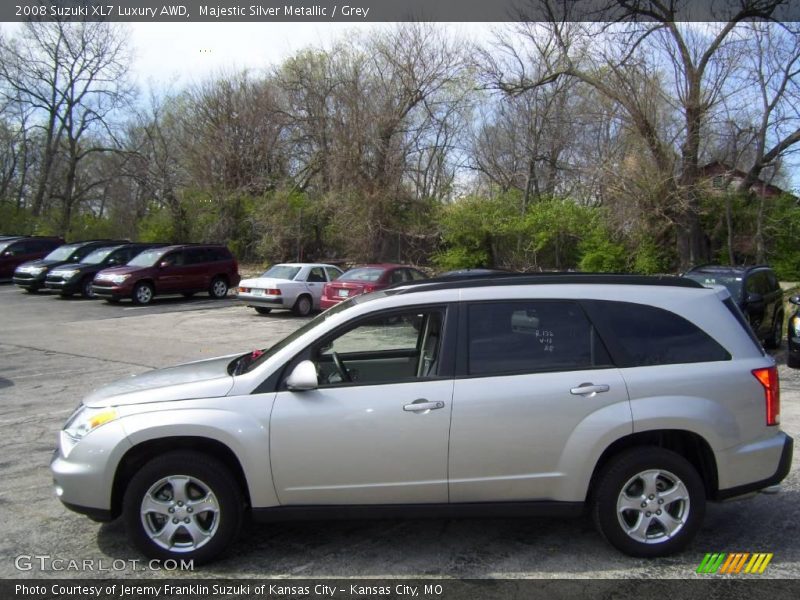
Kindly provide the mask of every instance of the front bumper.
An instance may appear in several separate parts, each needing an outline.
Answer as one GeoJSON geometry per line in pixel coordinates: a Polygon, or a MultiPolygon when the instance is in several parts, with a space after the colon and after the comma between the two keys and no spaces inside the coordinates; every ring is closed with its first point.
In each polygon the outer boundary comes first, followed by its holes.
{"type": "Polygon", "coordinates": [[[45,283],[46,273],[42,273],[38,275],[33,275],[26,273],[15,273],[11,281],[16,285],[25,289],[32,290],[37,290],[43,288],[45,283]]]}
{"type": "Polygon", "coordinates": [[[69,509],[96,519],[111,518],[113,510],[112,503],[112,492],[115,472],[124,455],[132,446],[119,422],[115,421],[97,428],[81,440],[66,454],[60,445],[54,454],[50,464],[56,496],[69,509]]]}
{"type": "Polygon", "coordinates": [[[99,285],[96,281],[92,286],[92,294],[100,298],[119,299],[132,296],[132,286],[124,284],[121,285],[109,284],[104,283],[99,285]]]}
{"type": "Polygon", "coordinates": [[[776,436],[757,443],[735,448],[718,459],[727,472],[733,472],[728,478],[731,482],[720,481],[720,487],[713,499],[718,501],[725,500],[755,492],[780,483],[788,474],[790,470],[793,456],[793,438],[782,432],[778,432],[776,436]],[[735,479],[743,477],[743,473],[769,473],[773,471],[771,475],[765,478],[750,482],[740,482],[735,479]]]}
{"type": "Polygon", "coordinates": [[[53,278],[49,277],[45,279],[45,288],[64,294],[73,294],[78,292],[80,287],[79,284],[80,278],[75,277],[65,280],[62,278],[53,278]]]}

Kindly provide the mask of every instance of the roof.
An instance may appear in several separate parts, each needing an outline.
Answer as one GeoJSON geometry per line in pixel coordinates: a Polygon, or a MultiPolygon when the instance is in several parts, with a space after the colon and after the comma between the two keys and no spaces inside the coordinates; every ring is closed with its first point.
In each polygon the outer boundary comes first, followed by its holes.
{"type": "Polygon", "coordinates": [[[675,276],[649,276],[625,274],[585,273],[569,273],[555,272],[553,273],[527,274],[512,274],[504,273],[488,275],[481,277],[472,276],[437,278],[407,282],[394,286],[400,294],[422,291],[479,287],[504,286],[584,284],[663,286],[687,288],[704,288],[701,284],[693,280],[675,276]]]}
{"type": "Polygon", "coordinates": [[[687,271],[686,274],[693,273],[732,273],[743,274],[750,271],[761,269],[771,269],[770,265],[752,265],[748,266],[744,265],[719,265],[710,264],[706,265],[700,265],[692,268],[687,271]]]}

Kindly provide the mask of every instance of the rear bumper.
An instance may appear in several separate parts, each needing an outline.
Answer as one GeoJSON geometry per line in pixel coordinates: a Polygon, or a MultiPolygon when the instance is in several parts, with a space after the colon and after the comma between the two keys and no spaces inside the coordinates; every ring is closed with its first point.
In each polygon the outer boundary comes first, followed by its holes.
{"type": "Polygon", "coordinates": [[[334,306],[345,300],[349,298],[331,298],[323,296],[320,301],[320,306],[321,310],[325,310],[334,306]]]}
{"type": "MultiPolygon", "coordinates": [[[[742,459],[744,463],[743,467],[738,467],[729,461],[729,466],[738,470],[749,470],[753,463],[760,462],[770,465],[776,465],[774,457],[778,452],[777,464],[772,475],[764,479],[736,485],[718,490],[713,499],[719,501],[728,499],[758,491],[780,483],[788,474],[790,470],[793,456],[793,438],[780,431],[777,436],[766,443],[761,443],[748,447],[747,455],[742,459]]],[[[742,458],[743,449],[737,449],[735,456],[742,458]]],[[[769,472],[769,468],[765,468],[760,472],[769,472]]]]}
{"type": "Polygon", "coordinates": [[[291,308],[284,305],[284,300],[282,296],[266,295],[257,296],[252,294],[239,292],[237,296],[237,299],[248,307],[288,308],[291,308]]]}

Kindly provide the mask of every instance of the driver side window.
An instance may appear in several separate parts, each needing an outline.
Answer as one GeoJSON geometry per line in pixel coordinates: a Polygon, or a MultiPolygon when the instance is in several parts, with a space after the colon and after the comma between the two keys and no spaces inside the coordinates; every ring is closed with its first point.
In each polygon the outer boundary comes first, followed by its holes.
{"type": "Polygon", "coordinates": [[[342,385],[386,383],[408,381],[435,376],[437,372],[437,360],[441,351],[441,338],[444,315],[442,310],[416,311],[377,317],[360,322],[354,327],[326,342],[315,350],[312,359],[317,365],[320,385],[342,385]]]}

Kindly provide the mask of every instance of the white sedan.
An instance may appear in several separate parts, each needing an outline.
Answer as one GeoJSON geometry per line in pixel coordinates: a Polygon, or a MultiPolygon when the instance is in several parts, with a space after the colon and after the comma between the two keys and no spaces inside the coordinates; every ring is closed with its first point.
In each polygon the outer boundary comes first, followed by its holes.
{"type": "Polygon", "coordinates": [[[289,309],[299,316],[306,316],[314,309],[319,309],[322,291],[326,283],[334,280],[342,274],[342,270],[332,265],[312,263],[281,263],[273,266],[257,278],[245,279],[240,282],[238,290],[238,299],[246,305],[254,308],[259,314],[268,314],[274,309],[289,309]]]}

